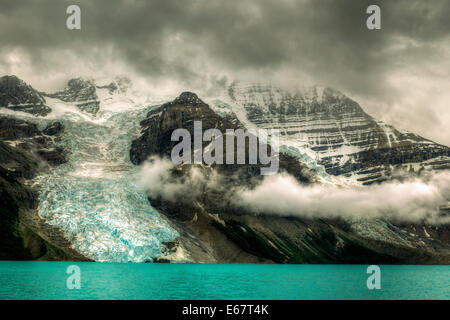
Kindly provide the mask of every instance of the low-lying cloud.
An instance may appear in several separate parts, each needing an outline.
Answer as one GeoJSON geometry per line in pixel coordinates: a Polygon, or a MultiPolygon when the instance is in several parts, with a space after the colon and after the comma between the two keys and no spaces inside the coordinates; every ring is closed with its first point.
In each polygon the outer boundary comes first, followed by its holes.
{"type": "Polygon", "coordinates": [[[215,171],[211,170],[208,175],[198,167],[193,166],[185,174],[175,173],[176,167],[170,160],[164,158],[152,157],[142,164],[138,176],[138,185],[147,192],[148,196],[152,198],[161,198],[168,201],[175,202],[195,201],[201,197],[206,190],[217,190],[221,188],[220,176],[215,171]]]}
{"type": "Polygon", "coordinates": [[[244,189],[237,193],[236,203],[259,213],[267,213],[288,216],[296,216],[310,218],[347,218],[351,219],[366,218],[385,218],[409,222],[419,222],[425,220],[432,223],[442,222],[439,217],[439,207],[445,205],[450,199],[450,172],[444,172],[426,177],[412,179],[400,182],[391,182],[368,186],[360,186],[345,187],[328,184],[302,185],[289,175],[282,174],[268,177],[258,186],[252,190],[244,189]]]}
{"type": "Polygon", "coordinates": [[[148,194],[152,198],[161,198],[172,202],[197,201],[210,191],[223,192],[223,201],[251,213],[309,218],[375,219],[384,218],[402,222],[425,222],[435,224],[450,222],[450,218],[442,215],[439,208],[446,205],[450,202],[450,172],[430,173],[420,177],[404,177],[400,180],[367,186],[344,186],[329,184],[316,184],[310,185],[302,184],[290,175],[282,173],[266,177],[253,188],[224,185],[224,179],[215,170],[209,170],[207,175],[200,167],[192,167],[185,175],[172,174],[176,168],[169,160],[154,157],[141,166],[139,174],[139,184],[148,194]]]}

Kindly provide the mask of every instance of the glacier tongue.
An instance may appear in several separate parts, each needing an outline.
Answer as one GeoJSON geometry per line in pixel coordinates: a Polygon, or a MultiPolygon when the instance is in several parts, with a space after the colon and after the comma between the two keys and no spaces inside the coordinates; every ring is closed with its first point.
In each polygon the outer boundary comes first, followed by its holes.
{"type": "MultiPolygon", "coordinates": [[[[39,211],[40,216],[49,224],[61,229],[76,250],[87,257],[97,261],[120,262],[142,262],[160,257],[164,251],[164,242],[174,241],[179,235],[151,205],[144,191],[139,188],[134,177],[138,169],[128,160],[131,141],[139,131],[139,121],[151,109],[147,107],[138,110],[130,108],[117,113],[104,111],[101,118],[93,119],[82,117],[70,112],[64,112],[56,118],[64,124],[64,133],[60,143],[68,152],[68,162],[54,169],[49,173],[37,177],[36,181],[41,185],[39,211]]],[[[41,122],[46,120],[36,120],[41,122]]]]}

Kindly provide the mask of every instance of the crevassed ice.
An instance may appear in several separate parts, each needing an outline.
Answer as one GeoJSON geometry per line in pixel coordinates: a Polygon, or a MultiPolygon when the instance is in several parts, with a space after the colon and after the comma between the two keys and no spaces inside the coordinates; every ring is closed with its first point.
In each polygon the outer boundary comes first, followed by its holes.
{"type": "MultiPolygon", "coordinates": [[[[64,130],[61,143],[68,152],[68,162],[53,169],[50,173],[39,176],[35,179],[41,186],[39,214],[50,225],[60,228],[76,250],[87,257],[97,261],[120,262],[141,262],[160,257],[164,249],[164,242],[175,240],[179,235],[151,205],[144,191],[137,186],[135,177],[138,169],[128,160],[131,141],[139,134],[139,121],[144,118],[149,108],[138,110],[130,110],[120,113],[106,112],[98,120],[91,120],[69,112],[59,116],[57,120],[63,122],[64,130]]],[[[35,120],[41,122],[45,120],[35,120]]]]}

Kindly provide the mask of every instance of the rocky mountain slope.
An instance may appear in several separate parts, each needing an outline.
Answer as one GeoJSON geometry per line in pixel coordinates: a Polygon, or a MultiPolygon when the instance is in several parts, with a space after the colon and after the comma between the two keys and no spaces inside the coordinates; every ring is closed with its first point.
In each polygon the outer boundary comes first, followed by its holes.
{"type": "MultiPolygon", "coordinates": [[[[387,263],[438,261],[448,263],[447,227],[430,229],[429,226],[413,225],[401,226],[387,221],[357,221],[351,222],[338,219],[303,219],[267,215],[261,216],[242,208],[236,208],[229,199],[234,198],[233,190],[237,182],[241,185],[256,186],[259,182],[258,170],[251,170],[249,166],[215,165],[207,166],[201,165],[200,169],[207,179],[218,179],[214,172],[224,175],[226,179],[220,179],[220,188],[212,187],[206,183],[191,184],[185,196],[181,195],[174,200],[149,196],[153,206],[178,223],[178,230],[181,236],[181,242],[195,234],[202,244],[204,256],[197,249],[189,251],[200,260],[226,262],[326,263],[368,263],[372,261],[381,261],[387,263]],[[431,241],[425,235],[425,229],[433,233],[433,250],[428,250],[421,241],[431,241]],[[416,236],[416,232],[423,232],[423,236],[416,236]],[[192,194],[201,194],[193,199],[192,194]],[[415,231],[407,233],[408,228],[415,231]]],[[[174,143],[170,141],[171,132],[178,128],[187,128],[193,136],[193,120],[203,120],[204,125],[203,129],[216,128],[220,130],[238,128],[243,124],[230,122],[213,112],[211,108],[192,93],[185,92],[171,102],[149,112],[146,119],[141,122],[141,136],[133,141],[130,153],[133,163],[140,164],[152,155],[169,157],[174,143]]],[[[314,174],[306,169],[303,163],[291,155],[280,154],[280,169],[296,176],[299,182],[306,184],[311,183],[315,180],[314,174]]],[[[192,167],[188,165],[181,165],[173,171],[170,179],[175,183],[185,183],[192,167]]]]}
{"type": "Polygon", "coordinates": [[[49,171],[54,167],[66,162],[64,150],[56,146],[54,140],[58,139],[63,130],[59,122],[51,123],[41,131],[34,123],[7,117],[0,117],[0,208],[1,224],[0,259],[26,260],[30,259],[51,260],[88,260],[74,250],[66,239],[62,231],[54,228],[47,224],[37,213],[37,209],[39,201],[39,190],[32,184],[32,179],[38,174],[49,171]]]}
{"type": "Polygon", "coordinates": [[[16,111],[20,111],[36,115],[46,116],[51,110],[46,104],[45,98],[30,86],[20,79],[15,76],[4,76],[0,78],[0,107],[7,108],[16,111]]]}
{"type": "Polygon", "coordinates": [[[362,184],[368,184],[389,180],[395,169],[400,167],[417,172],[424,169],[437,170],[450,168],[450,149],[446,146],[441,145],[412,133],[398,130],[390,125],[377,121],[365,112],[359,104],[337,91],[329,88],[319,87],[304,88],[290,92],[271,85],[233,82],[229,87],[226,95],[222,98],[213,100],[212,105],[217,112],[228,118],[237,118],[247,125],[265,129],[274,128],[279,129],[284,150],[299,157],[313,166],[320,165],[331,175],[342,176],[362,184]]]}
{"type": "Polygon", "coordinates": [[[79,78],[71,79],[63,91],[58,92],[51,94],[43,94],[49,97],[54,98],[61,100],[65,102],[71,102],[75,104],[79,109],[87,113],[91,114],[95,116],[99,109],[99,102],[98,98],[96,94],[96,89],[95,85],[92,81],[79,78]]]}

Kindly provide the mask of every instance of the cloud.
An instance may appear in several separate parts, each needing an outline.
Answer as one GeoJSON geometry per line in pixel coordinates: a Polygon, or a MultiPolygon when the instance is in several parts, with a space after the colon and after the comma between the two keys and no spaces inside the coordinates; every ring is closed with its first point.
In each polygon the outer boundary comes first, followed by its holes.
{"type": "Polygon", "coordinates": [[[180,1],[168,0],[118,0],[76,1],[81,8],[82,26],[81,31],[70,31],[65,28],[66,10],[74,1],[26,1],[2,0],[0,4],[0,37],[2,44],[0,51],[0,73],[15,73],[41,90],[64,86],[61,82],[72,77],[119,73],[144,78],[149,82],[165,85],[174,81],[187,90],[200,91],[222,77],[232,80],[261,80],[283,84],[311,85],[316,84],[334,87],[358,101],[370,114],[420,133],[441,143],[450,144],[448,129],[448,88],[450,84],[450,4],[447,0],[437,0],[430,3],[419,0],[379,1],[363,0],[251,0],[242,2],[199,0],[180,1]],[[365,24],[367,6],[376,3],[382,8],[382,30],[368,31],[365,24]]]}
{"type": "Polygon", "coordinates": [[[266,177],[252,188],[240,186],[232,186],[225,184],[225,179],[213,170],[206,171],[194,166],[184,175],[174,173],[177,167],[169,160],[153,157],[141,166],[137,178],[141,187],[152,198],[160,198],[177,203],[202,201],[204,195],[210,192],[221,192],[223,202],[251,213],[309,218],[375,219],[384,218],[402,222],[419,222],[426,221],[434,224],[448,222],[448,218],[440,216],[439,208],[448,204],[450,200],[450,172],[433,173],[419,177],[397,176],[398,180],[376,185],[364,186],[341,186],[330,184],[320,184],[306,185],[300,183],[288,174],[279,174],[266,177]]]}
{"type": "Polygon", "coordinates": [[[293,177],[282,174],[265,178],[262,184],[251,190],[247,189],[239,190],[235,203],[252,211],[260,213],[311,218],[329,218],[364,219],[385,218],[405,222],[417,222],[426,221],[432,223],[436,223],[444,221],[439,217],[439,207],[447,204],[450,199],[450,172],[442,172],[428,177],[416,178],[400,182],[390,182],[377,185],[354,187],[344,187],[326,184],[321,184],[309,186],[299,184],[293,177]]]}
{"type": "Polygon", "coordinates": [[[152,198],[161,198],[168,201],[175,202],[193,202],[198,200],[203,196],[205,192],[213,190],[217,191],[222,189],[222,185],[221,177],[214,171],[207,172],[195,166],[184,168],[184,174],[176,172],[178,168],[168,159],[153,156],[141,165],[139,172],[136,176],[136,179],[140,188],[147,192],[148,196],[152,198]]]}

